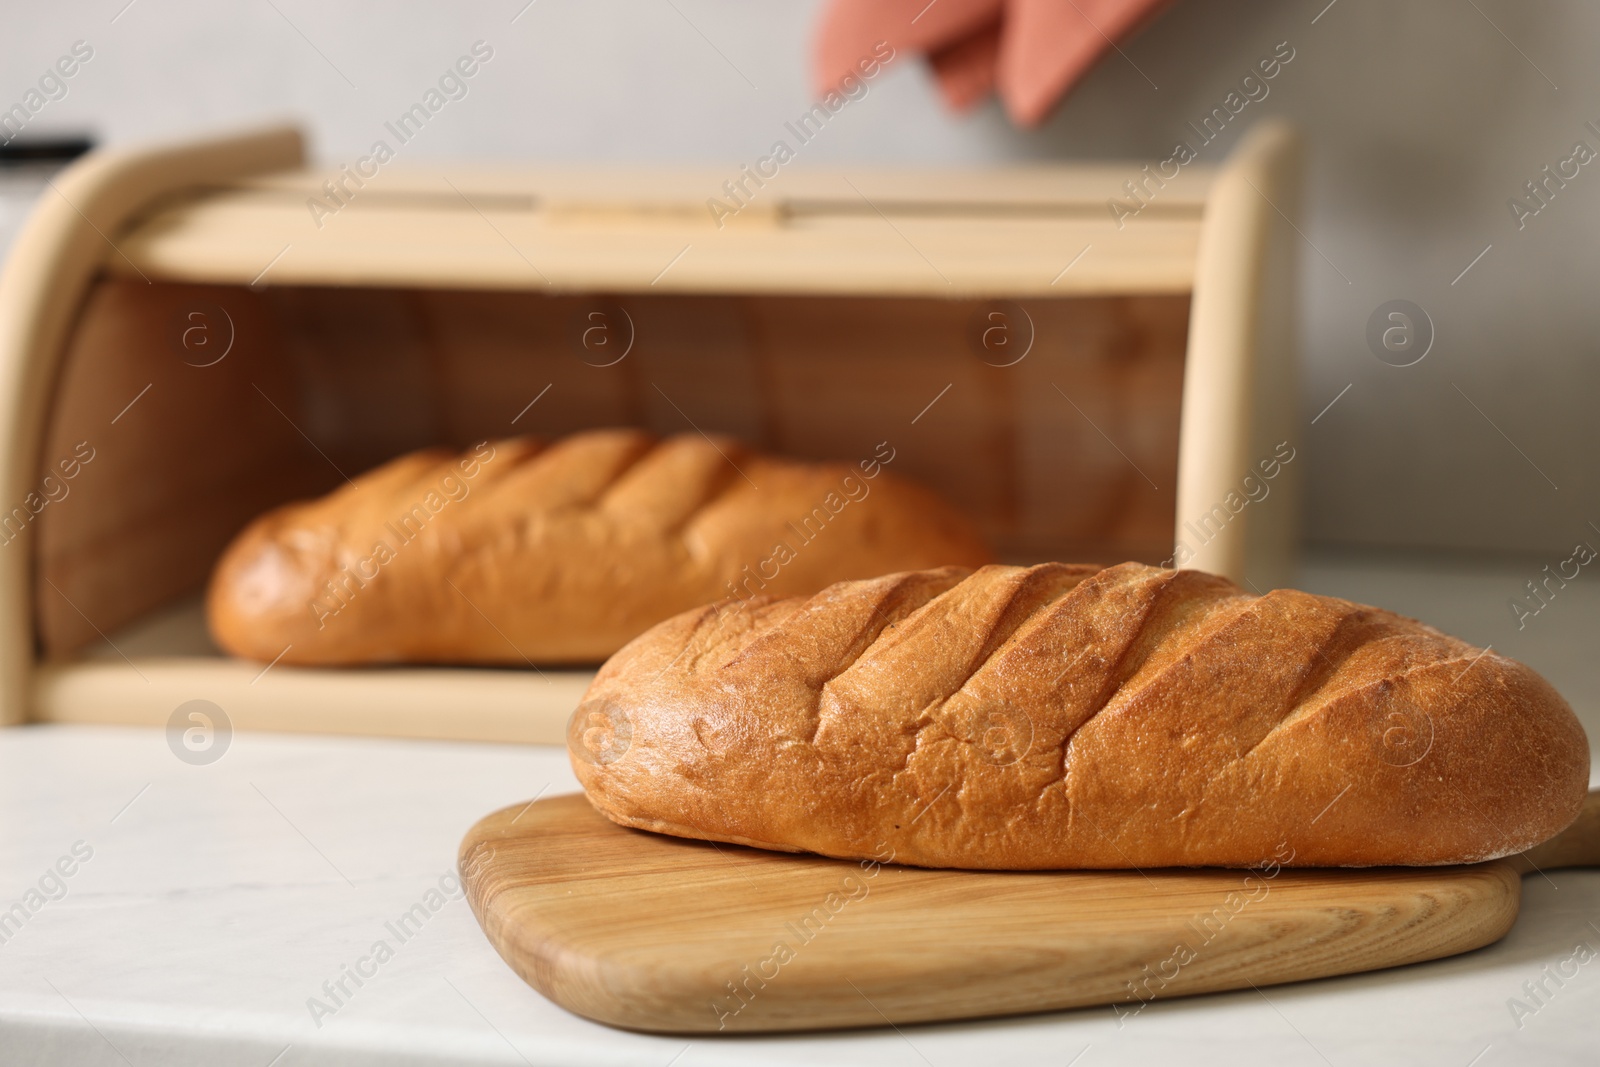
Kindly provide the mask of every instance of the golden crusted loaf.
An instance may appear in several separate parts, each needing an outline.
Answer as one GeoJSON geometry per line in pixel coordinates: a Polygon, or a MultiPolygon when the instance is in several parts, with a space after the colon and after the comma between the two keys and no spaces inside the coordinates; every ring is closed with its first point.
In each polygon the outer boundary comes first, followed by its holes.
{"type": "Polygon", "coordinates": [[[1256,598],[1215,575],[1128,564],[1108,568],[1062,565],[929,570],[837,584],[809,598],[713,605],[680,615],[634,641],[602,668],[568,730],[571,761],[594,806],[618,823],[665,833],[846,858],[893,857],[911,865],[989,869],[1112,868],[1273,863],[1308,866],[1468,863],[1519,852],[1557,833],[1577,816],[1589,779],[1584,730],[1562,698],[1531,669],[1386,611],[1287,589],[1256,598]]]}
{"type": "Polygon", "coordinates": [[[731,440],[690,434],[662,440],[636,430],[580,433],[547,446],[530,437],[484,444],[463,454],[431,449],[398,458],[321,499],[283,506],[257,519],[236,538],[213,571],[206,608],[213,637],[222,648],[240,656],[300,665],[417,662],[499,664],[599,662],[658,621],[717,598],[810,593],[838,580],[939,564],[982,564],[991,558],[969,523],[934,495],[885,471],[894,451],[886,445],[856,465],[801,463],[750,453],[731,440]]]}

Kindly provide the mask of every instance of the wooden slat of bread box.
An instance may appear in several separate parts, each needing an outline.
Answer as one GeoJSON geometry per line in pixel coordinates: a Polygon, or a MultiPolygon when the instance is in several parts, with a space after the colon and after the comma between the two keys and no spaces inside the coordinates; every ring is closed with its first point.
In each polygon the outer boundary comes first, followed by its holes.
{"type": "Polygon", "coordinates": [[[678,178],[638,191],[614,177],[581,189],[574,178],[454,178],[444,174],[384,175],[337,212],[315,221],[306,203],[327,176],[308,171],[212,193],[155,212],[121,236],[111,270],[169,280],[222,283],[384,285],[477,289],[994,296],[1187,293],[1193,284],[1201,214],[1197,179],[1186,188],[1171,184],[1150,207],[1118,228],[1106,208],[1106,195],[1118,191],[1108,177],[1003,171],[984,179],[853,177],[814,175],[765,200],[760,196],[719,229],[704,202],[718,184],[678,178]]]}
{"type": "MultiPolygon", "coordinates": [[[[1089,209],[1105,217],[1107,197],[1126,197],[1125,181],[1143,181],[1139,162],[1095,162],[974,168],[851,168],[847,171],[805,167],[785,169],[764,188],[752,188],[754,204],[817,202],[857,206],[864,201],[890,212],[903,205],[939,203],[962,207],[1002,206],[1089,209]]],[[[356,201],[388,195],[521,198],[532,196],[560,203],[682,204],[704,213],[707,197],[727,197],[722,185],[741,176],[736,165],[716,167],[533,166],[496,166],[469,162],[442,167],[399,164],[381,169],[380,176],[356,191],[356,201]]],[[[1204,205],[1217,171],[1214,167],[1191,164],[1155,192],[1153,210],[1197,212],[1204,205]]],[[[240,179],[231,188],[284,192],[300,199],[321,193],[324,182],[341,177],[337,164],[279,171],[240,179]]]]}
{"type": "Polygon", "coordinates": [[[260,664],[217,657],[163,657],[122,659],[43,665],[34,677],[31,695],[34,721],[166,727],[176,707],[196,698],[213,701],[227,713],[231,729],[534,744],[564,744],[567,721],[593,677],[589,671],[496,671],[460,668],[350,669],[328,670],[276,667],[264,673],[260,664]]]}
{"type": "Polygon", "coordinates": [[[234,729],[563,745],[567,720],[593,678],[592,669],[508,670],[419,666],[342,669],[298,668],[225,658],[208,639],[201,603],[196,597],[152,613],[92,645],[76,660],[42,665],[32,680],[33,719],[44,722],[166,726],[175,708],[192,699],[207,699],[222,708],[234,729]]]}

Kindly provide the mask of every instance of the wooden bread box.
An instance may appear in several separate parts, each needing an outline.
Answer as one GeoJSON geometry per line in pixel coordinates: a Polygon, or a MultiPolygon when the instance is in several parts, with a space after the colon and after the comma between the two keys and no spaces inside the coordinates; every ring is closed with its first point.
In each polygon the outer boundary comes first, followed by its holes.
{"type": "Polygon", "coordinates": [[[784,455],[855,461],[887,443],[896,473],[929,484],[974,518],[1005,560],[1164,561],[1208,569],[1264,590],[1291,578],[1300,462],[1280,462],[1297,412],[1293,345],[1295,137],[1274,123],[1251,130],[1226,161],[1192,162],[1168,179],[1137,163],[1060,164],[975,171],[792,171],[731,199],[741,172],[386,165],[307,166],[299,133],[286,128],[169,146],[96,152],[56,179],[34,211],[0,276],[0,397],[5,544],[0,549],[0,721],[162,724],[187,700],[214,701],[238,728],[558,743],[591,671],[430,668],[308,669],[238,661],[219,654],[206,638],[199,594],[223,546],[252,517],[282,502],[324,492],[384,460],[421,446],[629,424],[664,433],[723,431],[784,455]],[[1271,463],[1270,496],[1240,504],[1243,479],[1271,463]]]}

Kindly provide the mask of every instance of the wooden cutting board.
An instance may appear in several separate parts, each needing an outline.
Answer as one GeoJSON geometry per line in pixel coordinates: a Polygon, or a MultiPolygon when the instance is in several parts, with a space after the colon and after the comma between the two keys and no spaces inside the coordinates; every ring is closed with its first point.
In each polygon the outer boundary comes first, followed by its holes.
{"type": "MultiPolygon", "coordinates": [[[[470,904],[497,952],[533,987],[568,1010],[611,1025],[646,1031],[690,1033],[823,1029],[956,1019],[1106,1004],[1134,1013],[1148,1000],[1392,967],[1468,951],[1502,938],[1516,919],[1526,858],[1447,868],[978,872],[908,868],[792,855],[669,837],[618,827],[596,813],[580,794],[503,809],[479,821],[461,843],[460,866],[470,904]]],[[[1593,793],[1575,828],[1529,856],[1542,867],[1600,862],[1600,808],[1593,793]]]]}

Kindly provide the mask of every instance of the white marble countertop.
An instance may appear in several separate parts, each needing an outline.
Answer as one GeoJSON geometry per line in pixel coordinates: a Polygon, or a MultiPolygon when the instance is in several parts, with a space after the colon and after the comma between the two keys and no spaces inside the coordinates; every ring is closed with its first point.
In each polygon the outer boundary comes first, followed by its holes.
{"type": "MultiPolygon", "coordinates": [[[[1390,971],[1153,1004],[1129,1021],[1101,1008],[997,1021],[772,1038],[670,1038],[615,1031],[568,1014],[522,984],[491,950],[459,895],[450,900],[332,1015],[315,1021],[306,1001],[451,872],[457,843],[467,827],[486,812],[530,797],[576,789],[562,752],[549,748],[239,734],[219,762],[195,767],[176,759],[159,730],[29,726],[0,732],[0,912],[38,892],[21,928],[0,927],[0,1063],[295,1066],[318,1064],[638,1064],[654,1066],[764,1062],[915,1067],[997,1060],[1095,1067],[1106,1063],[1421,1064],[1460,1067],[1521,1063],[1593,1063],[1600,1054],[1600,963],[1588,962],[1534,1005],[1525,989],[1584,942],[1600,952],[1600,871],[1565,871],[1525,880],[1522,915],[1508,938],[1474,954],[1390,971]],[[1512,997],[1538,1009],[1513,1019],[1512,997]]],[[[1600,587],[1581,579],[1519,632],[1507,604],[1539,563],[1473,567],[1323,560],[1306,571],[1305,586],[1392,606],[1533,664],[1568,694],[1594,737],[1600,736],[1600,587]]]]}

